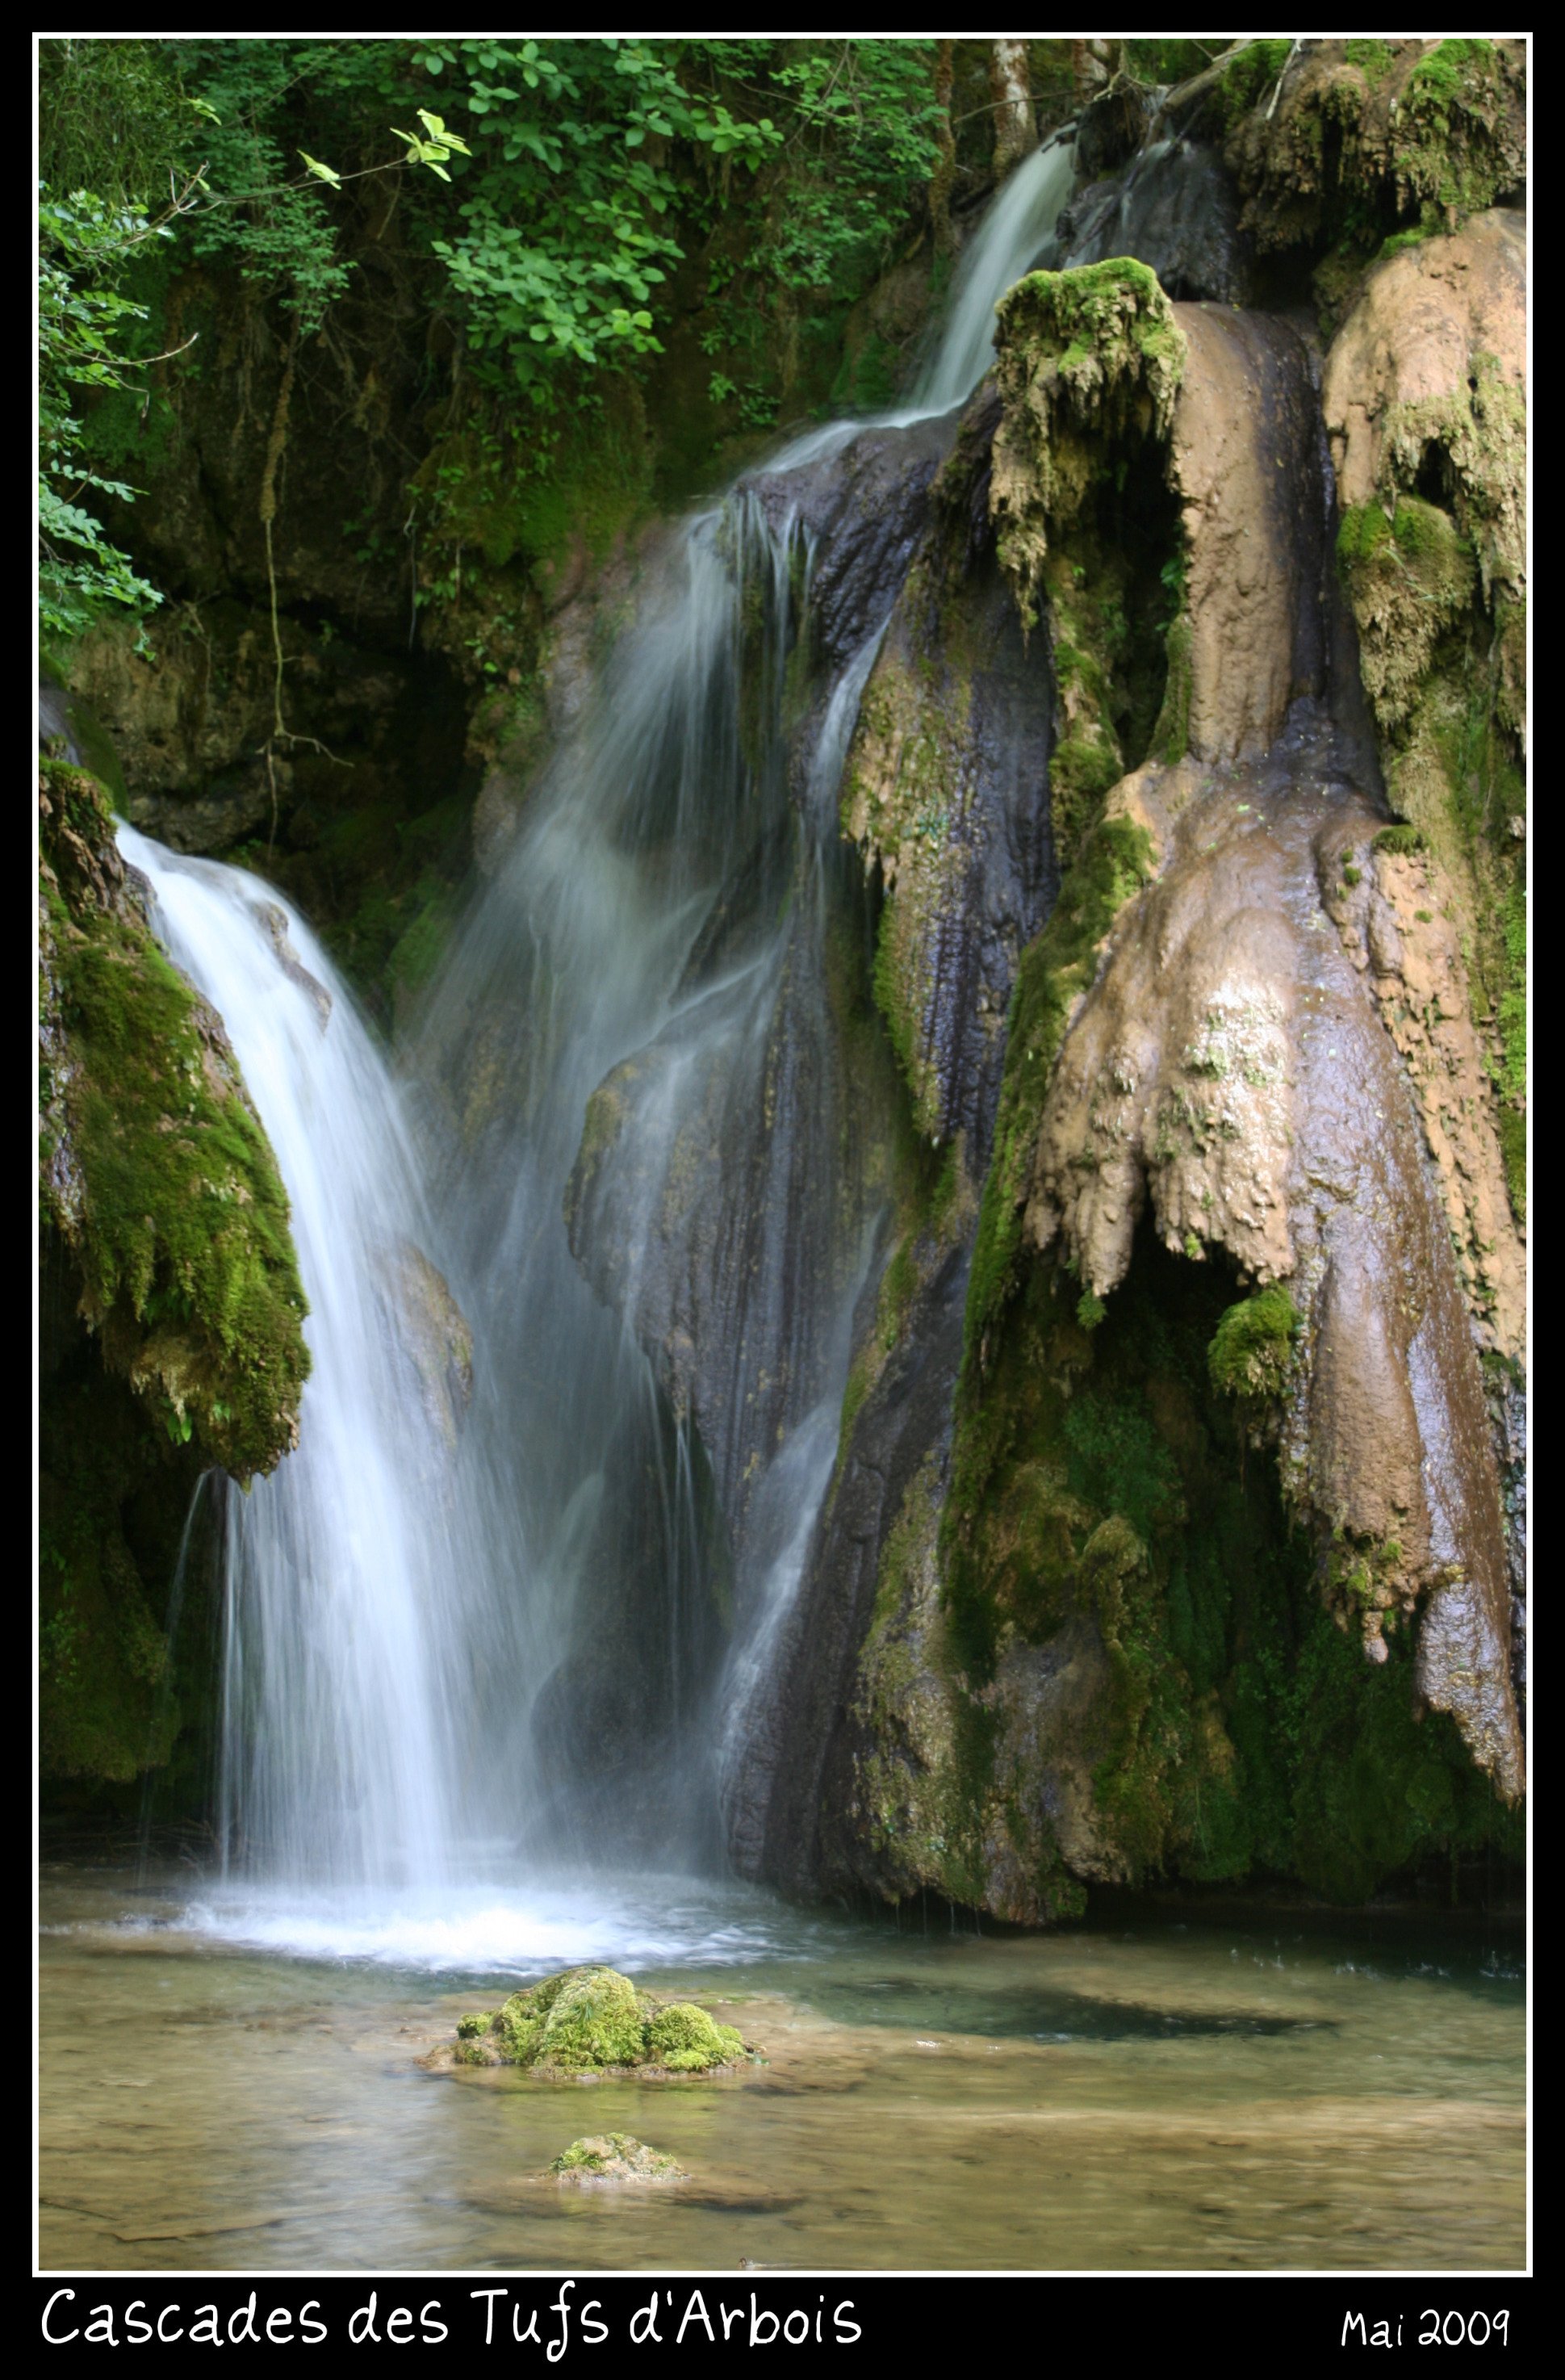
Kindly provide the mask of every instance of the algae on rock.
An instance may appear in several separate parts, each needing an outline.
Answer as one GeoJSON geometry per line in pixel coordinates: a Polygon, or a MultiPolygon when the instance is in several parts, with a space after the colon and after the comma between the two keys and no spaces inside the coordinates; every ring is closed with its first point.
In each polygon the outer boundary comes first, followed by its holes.
{"type": "Polygon", "coordinates": [[[688,2178],[677,2160],[628,2134],[617,2131],[576,2140],[551,2163],[548,2172],[558,2180],[586,2186],[606,2186],[619,2184],[669,2184],[688,2178]]]}
{"type": "Polygon", "coordinates": [[[237,1072],[222,1022],[177,974],[157,945],[113,840],[112,818],[102,788],[78,770],[45,761],[40,773],[42,1050],[41,1185],[45,1220],[68,1249],[79,1277],[80,1310],[105,1355],[177,1441],[194,1439],[206,1457],[241,1479],[271,1468],[297,1442],[299,1396],[309,1364],[302,1330],[306,1305],[288,1229],[288,1204],[273,1156],[237,1072]]]}
{"type": "Polygon", "coordinates": [[[509,1997],[499,2010],[460,2017],[455,2046],[436,2052],[431,2062],[473,2066],[516,2065],[550,2075],[589,2074],[634,2070],[661,2074],[697,2074],[718,2070],[759,2055],[734,2027],[716,2023],[708,2011],[692,2003],[669,2003],[639,1991],[628,1977],[604,1966],[570,1968],[509,1997]]]}

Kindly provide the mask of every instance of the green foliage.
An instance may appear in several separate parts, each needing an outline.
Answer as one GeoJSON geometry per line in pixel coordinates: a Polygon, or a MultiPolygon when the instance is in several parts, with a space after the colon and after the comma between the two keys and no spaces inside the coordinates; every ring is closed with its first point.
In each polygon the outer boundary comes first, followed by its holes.
{"type": "Polygon", "coordinates": [[[39,212],[39,601],[41,633],[46,643],[64,644],[81,634],[105,604],[140,613],[160,602],[158,591],[140,577],[81,500],[88,492],[129,501],[130,488],[91,468],[83,451],[83,434],[74,391],[128,390],[135,366],[124,352],[124,338],[147,312],[115,285],[140,245],[169,227],[152,224],[139,206],[112,203],[81,189],[67,200],[42,190],[39,212]]]}
{"type": "Polygon", "coordinates": [[[184,179],[187,145],[207,117],[207,108],[182,87],[180,45],[140,40],[67,38],[42,40],[39,50],[39,172],[48,188],[64,194],[94,192],[111,211],[155,210],[170,197],[170,184],[184,179]]]}
{"type": "Polygon", "coordinates": [[[785,44],[785,55],[762,69],[789,113],[785,178],[748,261],[751,271],[774,276],[789,288],[814,290],[862,278],[881,261],[913,199],[937,169],[944,112],[935,98],[931,75],[934,42],[907,40],[785,44]]]}
{"type": "Polygon", "coordinates": [[[753,168],[779,137],[770,119],[742,123],[722,103],[689,93],[666,46],[618,41],[504,43],[480,39],[425,44],[414,60],[473,124],[472,163],[456,186],[460,230],[431,241],[466,308],[468,341],[479,354],[504,359],[509,374],[539,404],[548,403],[562,366],[588,369],[661,351],[649,302],[684,250],[668,219],[680,195],[675,176],[659,158],[670,142],[689,142],[723,164],[753,168]]]}
{"type": "Polygon", "coordinates": [[[304,102],[304,91],[330,56],[316,45],[253,40],[235,42],[199,41],[189,45],[185,69],[211,112],[200,142],[210,201],[191,221],[188,242],[194,257],[234,264],[243,280],[297,314],[301,333],[318,330],[328,308],[348,285],[351,268],[340,256],[334,221],[316,164],[306,157],[307,175],[296,175],[289,121],[304,102]]]}

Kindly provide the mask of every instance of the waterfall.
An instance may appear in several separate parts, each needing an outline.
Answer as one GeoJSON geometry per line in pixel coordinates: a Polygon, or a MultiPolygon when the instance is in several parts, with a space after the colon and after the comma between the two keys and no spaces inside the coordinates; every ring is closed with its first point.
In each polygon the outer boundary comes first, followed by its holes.
{"type": "Polygon", "coordinates": [[[994,310],[1012,284],[1032,266],[1071,194],[1074,176],[1074,141],[1070,134],[1055,137],[1020,163],[998,193],[960,259],[946,315],[913,392],[912,407],[919,413],[940,414],[965,401],[981,379],[994,356],[994,310]]]}
{"type": "Polygon", "coordinates": [[[433,1241],[416,1155],[394,1083],[324,953],[299,917],[253,875],[209,861],[179,857],[124,825],[119,846],[152,887],[152,925],[177,965],[221,1015],[283,1173],[310,1314],[305,1330],[312,1359],[297,1451],[246,1494],[227,1489],[220,1823],[224,1840],[273,1870],[321,1882],[433,1880],[449,1870],[454,1807],[453,1748],[461,1730],[455,1663],[472,1536],[452,1490],[453,1438],[460,1418],[438,1357],[460,1365],[460,1319],[449,1322],[455,1347],[440,1348],[442,1284],[424,1252],[433,1241]]]}
{"type": "Polygon", "coordinates": [[[648,570],[637,619],[590,691],[581,726],[533,789],[509,856],[473,916],[431,1005],[418,1062],[460,1146],[440,1202],[461,1224],[455,1279],[479,1337],[478,1431],[514,1488],[530,1547],[539,1672],[528,1682],[534,1770],[553,1840],[590,1858],[633,1850],[677,1860],[718,1847],[718,1804],[831,1475],[855,1315],[884,1226],[887,1117],[867,1111],[847,1077],[843,1018],[833,1011],[831,949],[867,950],[864,888],[836,822],[839,783],[866,681],[922,523],[924,491],[954,427],[918,431],[967,395],[988,366],[997,300],[1037,252],[1070,187],[1069,144],[1054,143],[1019,167],[964,254],[947,327],[904,411],[805,433],[716,509],[687,523],[648,570]],[[874,505],[853,501],[880,457],[885,472],[874,505]]]}
{"type": "Polygon", "coordinates": [[[249,1866],[291,1884],[463,1895],[488,1860],[540,1876],[551,1860],[685,1867],[719,1853],[721,1778],[794,1592],[832,1466],[855,1311],[883,1241],[886,1120],[849,1073],[843,980],[868,975],[867,893],[837,826],[838,785],[865,685],[921,525],[925,490],[955,425],[944,423],[988,368],[996,302],[1033,260],[1070,188],[1069,144],[1052,143],[1018,168],[962,256],[948,319],[904,411],[796,438],[722,504],[683,524],[645,570],[634,621],[596,676],[576,729],[531,789],[508,858],[472,909],[429,1003],[413,1061],[444,1165],[429,1184],[396,1087],[315,938],[259,879],[121,832],[126,856],[152,883],[159,936],[224,1020],[285,1178],[311,1318],[299,1448],[248,1495],[227,1492],[222,1816],[249,1866]],[[807,498],[840,495],[878,438],[895,440],[884,526],[839,541],[807,498]],[[469,1320],[474,1398],[465,1429],[450,1383],[469,1320]],[[831,632],[811,615],[815,576],[835,570],[831,632]]]}

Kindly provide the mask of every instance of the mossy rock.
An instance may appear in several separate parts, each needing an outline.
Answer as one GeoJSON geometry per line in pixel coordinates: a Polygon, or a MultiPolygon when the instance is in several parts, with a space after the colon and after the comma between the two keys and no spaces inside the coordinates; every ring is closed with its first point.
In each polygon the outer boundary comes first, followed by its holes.
{"type": "Polygon", "coordinates": [[[691,2003],[674,2003],[661,2009],[646,2029],[647,2052],[649,2061],[677,2072],[702,2071],[734,2061],[744,2054],[744,2039],[735,2028],[717,2024],[706,2010],[691,2003]]]}
{"type": "Polygon", "coordinates": [[[998,309],[996,377],[1004,414],[994,442],[990,504],[1000,558],[1025,623],[1035,624],[1044,597],[1044,558],[1064,527],[1081,512],[1092,487],[1143,439],[1167,441],[1188,346],[1167,295],[1148,266],[1124,257],[1056,273],[1037,271],[1015,285],[998,309]]]}
{"type": "Polygon", "coordinates": [[[758,2055],[734,2028],[716,2023],[708,2011],[692,2003],[665,2003],[638,1991],[628,1977],[602,1965],[571,1968],[509,1997],[498,2010],[459,2017],[452,2061],[460,2065],[517,2065],[541,2072],[580,2074],[631,2070],[681,2074],[713,2071],[758,2055]]]}
{"type": "Polygon", "coordinates": [[[1302,1318],[1286,1290],[1274,1285],[1230,1306],[1219,1324],[1208,1351],[1208,1371],[1213,1389],[1223,1394],[1261,1399],[1280,1397],[1286,1387],[1302,1318]]]}
{"type": "Polygon", "coordinates": [[[94,778],[57,761],[40,764],[41,1198],[44,1221],[69,1251],[79,1281],[79,1315],[100,1337],[106,1364],[124,1377],[176,1444],[195,1443],[204,1459],[242,1479],[271,1469],[297,1440],[300,1392],[310,1364],[302,1331],[307,1306],[290,1234],[288,1204],[273,1155],[246,1091],[221,1021],[160,950],[115,844],[109,797],[94,778]]]}
{"type": "Polygon", "coordinates": [[[688,2178],[674,2158],[629,2135],[618,2131],[598,2136],[586,2136],[573,2143],[549,2165],[548,2172],[562,2182],[667,2184],[688,2178]]]}

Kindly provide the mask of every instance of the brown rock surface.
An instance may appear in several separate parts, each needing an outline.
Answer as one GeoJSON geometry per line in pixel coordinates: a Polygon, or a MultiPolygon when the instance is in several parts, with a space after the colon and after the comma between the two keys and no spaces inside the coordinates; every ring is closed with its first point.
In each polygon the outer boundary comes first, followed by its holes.
{"type": "Polygon", "coordinates": [[[1330,1544],[1328,1577],[1344,1615],[1363,1624],[1367,1650],[1422,1601],[1419,1683],[1430,1703],[1452,1709],[1474,1753],[1509,1796],[1520,1789],[1522,1743],[1508,1678],[1510,1615],[1498,1488],[1477,1359],[1441,1200],[1425,1156],[1423,1123],[1369,978],[1371,922],[1390,987],[1388,921],[1366,897],[1351,911],[1341,897],[1379,820],[1346,785],[1299,780],[1275,763],[1221,780],[1167,824],[1164,874],[1122,920],[1105,971],[1065,1041],[1043,1112],[1025,1229],[1039,1249],[1061,1236],[1085,1283],[1104,1296],[1125,1276],[1137,1221],[1148,1204],[1164,1244],[1201,1260],[1221,1248],[1255,1283],[1284,1280],[1305,1321],[1305,1347],[1282,1425],[1283,1478],[1330,1544]]]}
{"type": "Polygon", "coordinates": [[[1513,209],[1495,209],[1473,218],[1459,234],[1426,240],[1395,254],[1373,272],[1328,352],[1322,389],[1322,404],[1342,506],[1360,505],[1415,480],[1425,448],[1448,423],[1457,433],[1451,453],[1459,521],[1476,540],[1486,580],[1497,574],[1520,593],[1525,573],[1522,474],[1495,471],[1482,435],[1486,402],[1474,362],[1488,358],[1499,384],[1522,393],[1526,380],[1526,245],[1524,218],[1513,209]]]}

